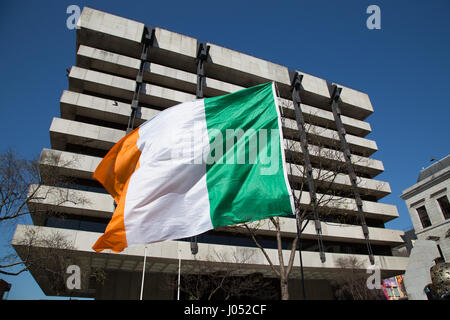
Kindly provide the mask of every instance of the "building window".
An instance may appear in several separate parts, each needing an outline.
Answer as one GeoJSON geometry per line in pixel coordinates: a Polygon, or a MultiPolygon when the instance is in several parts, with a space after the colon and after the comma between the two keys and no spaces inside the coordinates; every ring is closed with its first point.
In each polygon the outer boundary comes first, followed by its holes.
{"type": "Polygon", "coordinates": [[[425,228],[431,226],[431,222],[428,216],[425,206],[422,206],[416,209],[418,213],[420,221],[421,221],[423,228],[425,228]]]}
{"type": "Polygon", "coordinates": [[[447,196],[443,196],[443,197],[437,199],[438,202],[445,219],[449,219],[450,217],[450,205],[447,196]]]}

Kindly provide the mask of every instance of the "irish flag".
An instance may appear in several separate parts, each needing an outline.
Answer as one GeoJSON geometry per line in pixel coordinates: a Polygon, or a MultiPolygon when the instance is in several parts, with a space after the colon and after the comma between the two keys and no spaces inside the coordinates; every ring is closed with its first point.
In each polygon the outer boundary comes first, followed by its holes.
{"type": "Polygon", "coordinates": [[[259,220],[274,216],[294,214],[293,196],[289,186],[284,155],[283,138],[278,103],[273,82],[256,86],[223,96],[201,99],[180,104],[163,111],[121,139],[107,154],[94,172],[94,176],[113,197],[117,205],[114,213],[103,235],[98,239],[93,248],[97,252],[108,249],[118,252],[129,246],[146,244],[159,241],[190,237],[218,227],[259,220]]]}

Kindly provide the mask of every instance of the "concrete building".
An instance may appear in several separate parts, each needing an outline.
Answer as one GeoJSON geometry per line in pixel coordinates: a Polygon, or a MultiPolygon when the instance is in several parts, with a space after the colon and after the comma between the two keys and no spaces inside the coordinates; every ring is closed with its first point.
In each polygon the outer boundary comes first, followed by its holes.
{"type": "MultiPolygon", "coordinates": [[[[144,252],[144,247],[130,247],[120,253],[109,252],[95,253],[91,247],[104,230],[114,210],[113,198],[92,178],[93,171],[110,148],[125,135],[130,122],[135,127],[164,109],[199,96],[199,83],[203,97],[217,96],[258,84],[275,81],[279,90],[284,120],[285,137],[295,150],[285,150],[290,161],[295,162],[305,151],[309,154],[318,196],[332,194],[340,196],[318,207],[326,261],[321,260],[314,223],[308,224],[302,234],[304,276],[308,298],[332,299],[330,280],[342,271],[338,262],[339,258],[355,257],[370,266],[366,235],[358,220],[360,213],[364,215],[375,264],[380,267],[382,279],[404,273],[408,258],[392,255],[391,248],[403,243],[403,231],[386,229],[383,224],[399,216],[396,206],[377,202],[391,192],[389,184],[374,178],[384,170],[382,162],[371,157],[378,149],[376,142],[366,137],[372,130],[366,119],[374,112],[367,94],[308,74],[210,43],[202,44],[193,38],[156,27],[150,28],[141,23],[85,7],[78,22],[76,62],[68,74],[68,89],[62,92],[60,103],[60,116],[53,119],[50,128],[51,149],[43,149],[40,161],[41,168],[54,170],[55,174],[72,178],[69,186],[44,186],[37,191],[42,197],[31,202],[30,209],[45,209],[48,213],[33,216],[34,226],[18,225],[12,244],[21,256],[27,253],[22,240],[30,229],[45,235],[57,231],[70,242],[78,264],[87,272],[96,268],[106,269],[108,277],[103,284],[83,282],[80,289],[66,293],[75,296],[94,297],[98,299],[138,299],[144,252]],[[308,149],[301,148],[291,91],[292,81],[298,75],[302,76],[300,89],[301,111],[309,128],[308,149]],[[347,165],[351,168],[337,172],[331,191],[326,188],[317,172],[319,168],[331,172],[347,165]],[[85,201],[58,201],[55,191],[66,194],[85,201]],[[344,151],[324,153],[337,145],[342,146],[348,146],[344,151]],[[334,96],[333,87],[342,89],[339,96],[334,96]],[[202,48],[209,48],[202,57],[202,48]],[[351,170],[356,174],[353,180],[351,170]]],[[[242,275],[258,272],[269,278],[276,278],[265,257],[243,230],[223,228],[198,236],[198,254],[192,255],[189,240],[166,241],[149,245],[147,251],[144,299],[175,299],[177,291],[164,284],[162,275],[177,275],[180,259],[182,275],[191,272],[199,261],[207,261],[213,270],[221,270],[226,265],[235,265],[242,275]],[[235,259],[246,256],[245,263],[235,259]],[[215,253],[220,253],[220,259],[215,259],[215,253]]],[[[278,262],[274,229],[263,223],[258,232],[272,261],[278,262]]],[[[301,298],[299,258],[295,258],[291,276],[290,295],[292,299],[301,298]]],[[[287,242],[296,236],[296,220],[283,216],[281,226],[282,237],[287,242]]],[[[289,173],[296,195],[300,195],[298,187],[306,178],[299,170],[305,163],[298,165],[289,173]]],[[[52,295],[51,278],[31,272],[46,295],[52,295]]],[[[300,206],[308,207],[312,198],[311,190],[301,193],[300,206]]],[[[287,244],[283,253],[287,262],[290,251],[287,244]]]]}

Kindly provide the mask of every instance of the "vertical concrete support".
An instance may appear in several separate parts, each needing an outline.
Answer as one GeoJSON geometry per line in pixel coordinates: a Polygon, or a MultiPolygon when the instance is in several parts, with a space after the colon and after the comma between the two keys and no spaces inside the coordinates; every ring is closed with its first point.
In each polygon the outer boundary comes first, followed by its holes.
{"type": "Polygon", "coordinates": [[[351,154],[346,138],[346,132],[341,119],[341,111],[339,107],[340,96],[342,89],[333,84],[331,94],[332,102],[331,107],[335,121],[341,147],[347,166],[348,173],[351,183],[354,196],[358,210],[359,215],[363,233],[364,234],[368,251],[370,262],[373,266],[375,264],[375,260],[370,243],[369,236],[369,230],[367,226],[363,210],[363,206],[361,197],[358,190],[356,173],[353,164],[351,160],[351,154]]]}
{"type": "Polygon", "coordinates": [[[152,45],[154,41],[154,30],[145,26],[142,40],[143,44],[143,47],[140,59],[140,65],[138,73],[136,79],[136,84],[131,105],[131,112],[127,128],[127,133],[131,132],[134,128],[134,122],[139,106],[139,95],[141,91],[143,84],[143,77],[145,64],[149,57],[149,50],[152,45]]]}
{"type": "MultiPolygon", "coordinates": [[[[196,58],[197,60],[197,75],[196,98],[201,99],[204,97],[203,92],[203,88],[205,85],[205,81],[206,77],[204,65],[208,58],[209,52],[210,47],[205,43],[198,43],[197,48],[197,54],[196,58]]],[[[195,255],[198,253],[198,249],[197,236],[193,236],[195,237],[191,237],[190,243],[191,247],[191,253],[195,255]]]]}
{"type": "Polygon", "coordinates": [[[205,61],[207,61],[210,47],[205,43],[198,43],[197,52],[197,84],[196,95],[198,99],[202,99],[203,97],[203,88],[205,84],[205,81],[206,77],[204,65],[205,61]]]}
{"type": "Polygon", "coordinates": [[[404,281],[409,300],[428,300],[425,290],[426,286],[432,283],[430,270],[435,264],[434,259],[441,257],[435,242],[431,240],[416,240],[409,259],[407,268],[404,277],[404,281]]]}
{"type": "MultiPolygon", "coordinates": [[[[303,113],[301,108],[300,89],[303,76],[295,72],[292,76],[292,98],[295,111],[295,115],[297,124],[301,147],[304,159],[307,179],[310,196],[310,205],[311,203],[315,223],[315,227],[317,236],[321,262],[324,263],[326,260],[324,250],[321,225],[317,211],[317,199],[315,186],[314,182],[312,165],[310,160],[309,151],[305,127],[305,122],[303,118],[303,113]]],[[[296,211],[297,225],[297,232],[300,242],[301,224],[299,213],[296,211]]]]}

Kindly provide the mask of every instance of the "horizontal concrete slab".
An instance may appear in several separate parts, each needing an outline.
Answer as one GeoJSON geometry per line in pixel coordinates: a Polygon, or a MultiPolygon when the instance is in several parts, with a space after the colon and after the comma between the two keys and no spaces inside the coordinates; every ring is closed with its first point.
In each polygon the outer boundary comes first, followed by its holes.
{"type": "MultiPolygon", "coordinates": [[[[273,276],[273,272],[261,250],[256,248],[198,243],[198,252],[195,256],[191,254],[190,243],[185,241],[165,241],[148,245],[146,250],[147,262],[147,271],[151,271],[153,267],[159,267],[159,271],[170,270],[176,275],[178,268],[167,268],[171,263],[177,266],[180,258],[184,267],[183,271],[187,273],[187,266],[203,261],[211,264],[211,268],[219,270],[230,264],[235,265],[244,272],[261,272],[267,276],[273,276]]],[[[109,249],[97,254],[92,250],[92,246],[101,234],[92,232],[52,228],[37,226],[18,225],[14,234],[12,245],[20,256],[26,254],[26,248],[23,244],[27,234],[31,230],[42,238],[48,237],[56,233],[66,240],[76,253],[74,257],[79,259],[86,258],[88,268],[95,267],[129,271],[130,265],[137,270],[142,270],[144,246],[136,246],[127,248],[120,253],[112,253],[109,249]],[[134,264],[129,262],[138,262],[134,264]]],[[[316,278],[331,279],[336,276],[336,272],[345,271],[339,266],[338,259],[353,257],[362,263],[362,271],[370,266],[367,255],[343,254],[325,252],[326,262],[321,264],[318,252],[302,251],[304,275],[314,272],[316,278]]],[[[408,257],[384,256],[375,256],[375,264],[381,270],[383,278],[394,275],[404,273],[408,261],[408,257]]],[[[266,253],[274,264],[278,266],[278,251],[274,249],[267,249],[266,253]]],[[[300,277],[299,259],[295,259],[290,277],[295,278],[300,277]]],[[[284,261],[289,261],[290,250],[282,250],[284,261]]],[[[48,247],[43,243],[37,245],[42,251],[48,247]]]]}
{"type": "MultiPolygon", "coordinates": [[[[100,72],[77,67],[72,67],[69,76],[69,90],[76,92],[94,92],[98,94],[127,100],[131,102],[134,92],[136,84],[135,80],[132,80],[121,77],[115,76],[100,72]]],[[[154,105],[164,109],[175,105],[179,103],[188,101],[195,100],[196,96],[192,94],[188,94],[180,91],[149,84],[143,84],[140,93],[139,101],[147,105],[154,105]]]]}
{"type": "MultiPolygon", "coordinates": [[[[64,90],[60,100],[60,110],[62,119],[75,120],[78,116],[87,117],[92,119],[96,119],[113,123],[127,125],[131,111],[131,105],[129,104],[114,100],[101,98],[90,95],[64,90]]],[[[159,113],[159,110],[147,108],[140,108],[135,120],[135,124],[139,125],[159,113]]]]}
{"type": "MultiPolygon", "coordinates": [[[[92,148],[104,150],[108,150],[125,135],[125,131],[80,122],[57,118],[54,118],[51,125],[50,130],[51,145],[53,149],[65,150],[67,143],[81,145],[92,148]]],[[[385,182],[376,181],[371,179],[359,178],[364,182],[364,186],[359,191],[375,197],[378,199],[388,194],[390,191],[389,185],[385,182]]],[[[336,184],[336,188],[340,186],[349,190],[351,189],[351,184],[345,182],[349,179],[338,178],[338,181],[342,182],[342,185],[336,184]]]]}
{"type": "MultiPolygon", "coordinates": [[[[348,174],[337,173],[328,170],[313,168],[312,174],[318,188],[321,187],[327,189],[332,185],[333,190],[347,190],[351,187],[351,182],[348,174]]],[[[390,194],[391,190],[388,182],[381,181],[359,177],[357,179],[358,192],[362,195],[374,197],[378,200],[390,194]]],[[[306,173],[306,169],[301,165],[295,165],[293,166],[289,166],[288,173],[291,181],[298,183],[307,184],[306,173]]]]}
{"type": "Polygon", "coordinates": [[[76,65],[83,68],[95,70],[117,75],[127,78],[131,78],[136,79],[141,63],[139,59],[134,58],[95,48],[83,45],[79,45],[76,57],[76,65]]]}
{"type": "MultiPolygon", "coordinates": [[[[128,79],[99,72],[76,67],[72,67],[69,77],[69,87],[71,91],[81,91],[86,90],[96,92],[110,96],[131,100],[134,90],[135,82],[128,79]]],[[[169,107],[181,102],[190,101],[196,99],[195,95],[189,94],[179,91],[154,85],[145,84],[141,90],[140,101],[147,104],[165,108],[169,107]]],[[[314,137],[311,141],[333,147],[339,147],[339,138],[337,132],[333,130],[313,125],[307,129],[309,136],[314,137]]],[[[346,138],[351,151],[367,157],[377,151],[377,147],[375,141],[347,134],[346,138]]],[[[285,124],[287,129],[285,134],[292,138],[298,138],[296,121],[290,119],[286,119],[285,124]]]]}
{"type": "MultiPolygon", "coordinates": [[[[96,217],[110,219],[114,210],[114,201],[110,195],[106,194],[92,192],[59,187],[31,185],[30,190],[34,192],[35,196],[28,205],[30,210],[42,212],[46,210],[53,212],[96,217]],[[62,201],[62,193],[67,201],[62,201]]],[[[326,241],[336,241],[352,243],[365,243],[365,239],[360,226],[355,225],[321,222],[322,227],[323,239],[326,241]]],[[[369,227],[370,239],[372,244],[396,246],[404,242],[401,237],[404,233],[403,231],[380,228],[369,227]]],[[[281,232],[284,237],[296,237],[296,219],[280,217],[281,232]]],[[[275,236],[275,230],[268,220],[264,220],[250,225],[259,234],[270,235],[275,236]]],[[[305,229],[302,235],[303,239],[316,239],[316,233],[312,222],[305,229]]],[[[245,228],[238,226],[236,227],[221,229],[233,232],[246,232],[245,228]]]]}
{"type": "MultiPolygon", "coordinates": [[[[100,98],[93,96],[65,90],[62,95],[60,101],[61,117],[70,120],[75,120],[77,116],[81,116],[115,123],[123,125],[127,125],[129,118],[131,108],[130,104],[120,102],[108,99],[100,98]]],[[[352,161],[358,173],[362,173],[372,178],[385,170],[381,161],[356,155],[352,155],[352,161]]],[[[309,145],[309,149],[311,157],[324,165],[323,157],[327,159],[332,163],[341,163],[345,162],[342,152],[335,150],[309,145]]],[[[147,108],[140,108],[135,120],[137,126],[157,114],[159,110],[147,108]]],[[[295,152],[301,153],[299,142],[294,141],[290,141],[288,146],[292,145],[295,152]]]]}
{"type": "MultiPolygon", "coordinates": [[[[301,104],[302,111],[306,122],[319,125],[319,126],[332,129],[336,129],[336,124],[332,112],[321,109],[305,104],[301,104]]],[[[349,117],[345,116],[341,116],[341,120],[347,133],[349,133],[357,136],[364,137],[371,132],[371,127],[369,123],[364,121],[359,120],[349,117]]],[[[295,112],[292,100],[290,100],[279,98],[280,104],[283,108],[284,114],[287,118],[295,119],[295,112]]]]}
{"type": "Polygon", "coordinates": [[[51,212],[61,214],[59,213],[111,219],[114,208],[114,200],[109,194],[92,192],[88,191],[44,185],[31,185],[28,193],[35,192],[31,200],[28,204],[30,211],[40,213],[51,212]]]}
{"type": "MultiPolygon", "coordinates": [[[[282,96],[286,98],[290,96],[290,82],[289,71],[286,67],[229,49],[217,46],[209,42],[210,48],[210,63],[206,64],[206,74],[218,79],[244,86],[249,86],[269,81],[273,81],[277,82],[282,96]]],[[[330,85],[324,80],[302,72],[295,71],[303,75],[301,96],[304,103],[323,108],[330,109],[330,85]]],[[[373,108],[368,98],[367,94],[348,88],[342,87],[344,94],[341,95],[343,114],[358,119],[363,120],[373,113],[373,108]]]]}
{"type": "MultiPolygon", "coordinates": [[[[334,241],[350,243],[365,243],[365,238],[360,225],[354,225],[335,223],[329,223],[321,222],[323,241],[334,241]]],[[[369,227],[369,231],[370,243],[374,245],[383,245],[396,246],[404,243],[403,236],[404,232],[400,230],[396,230],[381,228],[369,227]]],[[[280,229],[282,236],[291,238],[296,237],[297,233],[296,224],[296,220],[288,218],[280,218],[280,229]]],[[[254,227],[258,234],[275,235],[274,227],[269,220],[265,220],[248,225],[254,227]]],[[[317,239],[314,223],[309,223],[305,228],[302,234],[302,238],[307,239],[317,239]]],[[[239,225],[228,229],[235,232],[238,229],[245,233],[249,231],[239,225]]]]}
{"type": "Polygon", "coordinates": [[[84,7],[77,23],[77,28],[88,29],[94,30],[100,33],[106,34],[129,41],[141,42],[144,24],[104,12],[85,7],[84,7]]]}
{"type": "MultiPolygon", "coordinates": [[[[308,138],[308,142],[316,145],[323,146],[339,150],[340,148],[340,139],[337,131],[314,125],[306,125],[305,129],[308,138]]],[[[350,134],[346,134],[345,137],[351,152],[367,157],[378,151],[376,141],[356,136],[350,134]]],[[[287,119],[283,119],[283,130],[286,137],[293,139],[299,139],[298,128],[297,122],[294,120],[285,118],[287,119]]]]}
{"type": "MultiPolygon", "coordinates": [[[[325,169],[330,168],[335,170],[340,169],[344,169],[345,161],[344,155],[341,151],[309,144],[308,147],[310,158],[312,163],[315,167],[319,166],[325,169]]],[[[378,160],[352,154],[351,159],[357,175],[364,175],[370,178],[373,178],[384,171],[384,167],[382,162],[378,160]]],[[[303,158],[299,140],[297,141],[287,139],[286,144],[286,149],[290,150],[288,153],[286,150],[286,157],[291,161],[303,163],[303,158]]]]}
{"type": "Polygon", "coordinates": [[[84,7],[78,20],[77,25],[77,47],[81,44],[99,46],[103,46],[109,50],[115,52],[120,52],[127,55],[140,55],[142,46],[141,42],[145,24],[108,13],[86,7],[84,7]]]}
{"type": "MultiPolygon", "coordinates": [[[[208,43],[210,47],[209,58],[205,65],[206,75],[210,77],[244,87],[275,80],[279,84],[281,95],[288,98],[290,84],[289,71],[286,67],[267,61],[253,57],[249,55],[208,43]]],[[[143,26],[133,21],[88,8],[85,8],[81,15],[79,24],[80,28],[77,32],[77,45],[85,45],[126,55],[135,58],[140,58],[141,48],[136,42],[142,34],[143,26]],[[91,22],[98,19],[99,23],[91,22]],[[123,30],[129,27],[130,31],[123,30]]],[[[150,61],[191,72],[196,72],[196,53],[198,41],[193,38],[159,28],[155,28],[155,43],[150,52],[150,61]]],[[[330,99],[329,85],[325,80],[303,73],[304,74],[302,95],[305,103],[323,108],[329,109],[330,99]]],[[[367,94],[349,88],[343,87],[342,98],[343,107],[342,114],[358,119],[363,120],[372,113],[373,109],[367,94]]]]}
{"type": "Polygon", "coordinates": [[[114,76],[104,73],[82,68],[72,67],[69,74],[69,87],[70,91],[81,92],[85,91],[96,92],[97,94],[110,96],[131,101],[136,87],[136,81],[120,77],[114,76]]]}
{"type": "Polygon", "coordinates": [[[104,150],[108,150],[125,135],[125,131],[98,126],[75,121],[67,120],[54,117],[50,129],[50,138],[52,149],[64,150],[67,144],[77,144],[86,147],[104,150]]]}
{"type": "MultiPolygon", "coordinates": [[[[81,45],[78,50],[77,55],[77,66],[88,69],[92,69],[119,76],[134,79],[136,78],[139,70],[140,60],[99,49],[94,48],[81,45]]],[[[144,81],[190,93],[195,95],[197,83],[197,75],[193,73],[187,72],[153,63],[146,63],[143,76],[144,81]]],[[[303,104],[302,108],[306,121],[325,127],[335,129],[336,127],[333,115],[331,112],[303,104]]],[[[225,82],[212,79],[207,77],[205,81],[204,92],[205,97],[215,96],[230,93],[243,89],[244,87],[238,86],[225,82]]],[[[342,116],[342,121],[348,133],[357,135],[363,137],[371,132],[370,123],[355,119],[346,116],[342,116]]],[[[295,116],[292,101],[286,99],[280,98],[280,105],[286,109],[285,116],[295,119],[295,116]]]]}
{"type": "MultiPolygon", "coordinates": [[[[330,208],[339,213],[348,214],[358,214],[358,209],[354,198],[348,198],[340,196],[334,196],[318,193],[316,195],[318,200],[319,206],[330,208]]],[[[399,216],[398,211],[395,205],[387,204],[378,202],[362,200],[363,207],[362,208],[366,218],[372,218],[382,220],[383,222],[387,222],[399,216]]],[[[300,199],[299,203],[300,208],[304,209],[308,209],[311,202],[310,193],[305,191],[294,190],[296,199],[300,199]]],[[[329,210],[324,213],[329,214],[329,210]]]]}
{"type": "Polygon", "coordinates": [[[81,154],[58,150],[44,148],[41,153],[39,160],[39,165],[40,169],[46,168],[60,175],[76,178],[93,180],[93,173],[103,158],[81,154]]]}
{"type": "MultiPolygon", "coordinates": [[[[40,166],[45,166],[57,169],[59,172],[64,171],[64,173],[71,177],[86,179],[93,179],[92,175],[102,158],[73,153],[65,151],[47,149],[43,149],[40,160],[40,166]],[[52,159],[50,162],[46,159],[52,159]]],[[[397,206],[369,201],[363,201],[363,210],[367,217],[381,220],[386,222],[399,216],[396,207],[397,206]]],[[[331,197],[323,195],[319,193],[318,196],[320,206],[328,207],[327,212],[331,208],[341,212],[346,212],[350,214],[357,214],[357,207],[354,199],[341,197],[331,197]]],[[[308,206],[310,202],[309,192],[304,192],[296,191],[296,195],[300,200],[300,204],[304,207],[308,206]]]]}
{"type": "MultiPolygon", "coordinates": [[[[273,272],[258,249],[205,244],[199,244],[199,253],[195,256],[190,254],[189,242],[181,241],[169,241],[147,246],[147,250],[145,270],[149,277],[160,277],[166,275],[176,275],[178,271],[178,255],[181,254],[181,274],[196,272],[199,261],[203,264],[208,264],[211,270],[218,271],[223,270],[229,272],[232,267],[235,275],[244,275],[257,272],[268,278],[273,278],[273,272]]],[[[143,262],[144,246],[129,248],[119,254],[114,254],[109,252],[95,253],[88,250],[89,243],[80,247],[80,239],[95,241],[99,234],[41,227],[25,226],[20,225],[17,229],[13,247],[22,258],[26,257],[27,249],[21,242],[26,237],[23,237],[29,230],[44,237],[57,234],[69,240],[68,243],[76,245],[76,254],[71,254],[72,262],[81,267],[82,274],[90,274],[91,270],[100,269],[105,269],[110,272],[114,271],[133,272],[140,275],[144,267],[143,262]]],[[[333,279],[344,270],[339,268],[338,259],[343,258],[355,258],[364,264],[362,271],[367,268],[368,260],[365,255],[354,255],[326,253],[327,263],[319,264],[315,261],[320,261],[319,254],[315,252],[303,251],[303,275],[306,280],[333,279]]],[[[404,273],[408,259],[403,257],[394,257],[376,256],[376,263],[381,266],[381,279],[404,273]]],[[[56,295],[52,288],[49,277],[30,271],[45,294],[51,296],[56,295]]],[[[81,290],[68,292],[64,295],[84,297],[96,297],[96,291],[82,278],[81,290]]],[[[290,279],[300,279],[300,267],[294,258],[294,265],[290,275],[290,279]]],[[[277,261],[277,251],[270,248],[267,252],[272,261],[277,261]]],[[[39,252],[44,252],[48,249],[50,254],[52,249],[39,245],[39,252]]],[[[285,260],[289,258],[289,252],[282,252],[285,260]]]]}

